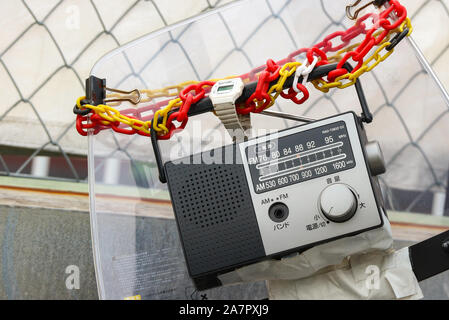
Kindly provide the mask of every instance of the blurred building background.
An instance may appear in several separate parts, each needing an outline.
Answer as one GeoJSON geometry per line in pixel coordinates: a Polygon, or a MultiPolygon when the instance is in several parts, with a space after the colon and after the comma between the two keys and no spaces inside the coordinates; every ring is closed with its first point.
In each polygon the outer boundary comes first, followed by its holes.
{"type": "MultiPolygon", "coordinates": [[[[233,1],[189,0],[185,1],[141,0],[8,0],[0,2],[0,163],[0,229],[1,261],[0,298],[96,298],[95,276],[93,270],[87,199],[87,140],[76,133],[72,109],[75,101],[84,91],[84,80],[89,74],[93,64],[108,52],[153,31],[233,1]],[[65,268],[73,263],[81,268],[83,290],[67,290],[65,286],[65,268]]],[[[435,161],[413,136],[407,141],[400,140],[398,148],[415,147],[421,154],[425,168],[426,184],[389,185],[385,182],[387,208],[394,211],[429,215],[440,219],[436,231],[429,227],[417,236],[417,240],[449,226],[442,216],[449,216],[448,180],[449,152],[447,135],[441,134],[449,131],[446,125],[430,134],[430,139],[441,141],[444,158],[435,161]]],[[[449,87],[449,0],[406,0],[406,4],[414,27],[414,38],[445,87],[449,87]]],[[[107,162],[97,178],[109,183],[134,185],[137,172],[128,170],[126,165],[119,162],[107,162]],[[120,172],[111,179],[110,171],[120,172]]],[[[429,284],[428,292],[431,298],[449,296],[449,287],[436,289],[429,284]]],[[[428,225],[432,224],[418,214],[412,223],[428,225]]],[[[406,224],[410,221],[397,215],[398,223],[406,224]]],[[[449,108],[439,116],[447,122],[449,108]]],[[[324,7],[332,0],[322,0],[319,4],[324,7]]],[[[405,122],[404,126],[413,130],[414,124],[405,122]]],[[[436,121],[429,128],[442,125],[436,121]]],[[[343,6],[351,2],[340,0],[343,6]]],[[[136,166],[137,171],[148,168],[136,166]]],[[[154,170],[155,184],[158,175],[154,170]]]]}

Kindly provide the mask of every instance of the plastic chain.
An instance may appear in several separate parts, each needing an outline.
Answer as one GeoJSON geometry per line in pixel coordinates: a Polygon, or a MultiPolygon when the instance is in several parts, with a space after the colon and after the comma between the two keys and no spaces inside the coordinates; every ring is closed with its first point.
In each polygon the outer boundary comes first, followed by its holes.
{"type": "MultiPolygon", "coordinates": [[[[396,0],[390,0],[387,8],[379,14],[369,13],[359,18],[352,27],[344,31],[334,32],[312,47],[297,50],[278,62],[269,59],[266,64],[240,76],[245,83],[257,81],[256,89],[245,103],[236,107],[239,114],[258,113],[272,106],[279,95],[298,104],[304,103],[309,97],[309,93],[304,84],[313,68],[331,63],[338,63],[336,69],[332,71],[324,78],[320,78],[312,81],[315,88],[325,93],[332,88],[344,89],[354,84],[361,75],[372,70],[393,53],[395,47],[402,38],[410,35],[413,29],[405,7],[396,0]],[[293,85],[287,92],[283,91],[285,81],[295,73],[293,85]],[[343,66],[351,60],[357,64],[350,73],[343,66]],[[359,43],[350,45],[352,41],[361,35],[365,38],[359,43]],[[296,61],[297,57],[305,54],[306,58],[302,63],[296,61]],[[368,29],[367,25],[370,20],[372,27],[368,29]],[[270,86],[276,80],[276,84],[270,86]]],[[[153,99],[165,97],[174,99],[159,102],[147,107],[119,111],[108,105],[99,105],[95,106],[88,104],[85,97],[78,98],[74,111],[77,115],[76,128],[81,135],[86,135],[89,129],[94,135],[105,129],[111,129],[122,134],[138,134],[150,137],[150,130],[156,130],[159,139],[169,139],[175,131],[184,129],[188,120],[188,112],[191,106],[204,98],[218,79],[199,82],[190,81],[160,89],[139,91],[147,96],[140,102],[149,102],[153,99]],[[154,116],[149,119],[142,118],[140,111],[154,111],[154,116]],[[159,120],[152,123],[153,118],[159,120]],[[173,121],[179,122],[177,127],[173,121]]]]}

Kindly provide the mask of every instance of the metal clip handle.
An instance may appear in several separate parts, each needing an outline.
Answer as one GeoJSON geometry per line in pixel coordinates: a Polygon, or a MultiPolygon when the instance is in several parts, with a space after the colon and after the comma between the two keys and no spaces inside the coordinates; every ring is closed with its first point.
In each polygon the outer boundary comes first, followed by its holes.
{"type": "Polygon", "coordinates": [[[112,92],[128,95],[124,97],[120,96],[116,98],[109,98],[104,100],[105,103],[114,102],[128,101],[129,102],[135,105],[139,104],[141,100],[141,95],[140,90],[136,89],[129,91],[125,91],[111,88],[105,87],[106,90],[112,92]],[[130,96],[133,95],[133,97],[130,96]]]}
{"type": "Polygon", "coordinates": [[[120,90],[106,87],[106,79],[101,79],[94,76],[90,76],[90,77],[86,79],[86,98],[91,104],[95,105],[106,104],[104,103],[127,101],[135,105],[141,102],[141,95],[140,90],[136,89],[129,91],[120,90]],[[125,95],[126,96],[115,95],[115,97],[106,100],[106,91],[114,92],[116,93],[125,95]]]}
{"type": "Polygon", "coordinates": [[[352,5],[346,6],[346,14],[348,18],[352,20],[356,20],[360,12],[371,5],[373,5],[378,8],[385,4],[385,3],[389,1],[390,0],[375,0],[368,3],[359,8],[352,15],[351,10],[354,8],[359,5],[362,0],[356,0],[352,5]]]}

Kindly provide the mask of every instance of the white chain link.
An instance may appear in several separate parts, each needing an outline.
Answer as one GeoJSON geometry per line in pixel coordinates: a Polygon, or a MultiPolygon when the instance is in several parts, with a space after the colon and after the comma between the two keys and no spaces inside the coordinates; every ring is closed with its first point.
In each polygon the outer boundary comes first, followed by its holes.
{"type": "Polygon", "coordinates": [[[315,67],[318,61],[318,57],[314,56],[314,58],[311,64],[309,66],[308,63],[308,59],[306,58],[296,70],[294,79],[292,87],[294,91],[298,93],[301,92],[297,87],[299,78],[301,75],[303,78],[301,84],[303,84],[307,82],[309,75],[315,67]]]}

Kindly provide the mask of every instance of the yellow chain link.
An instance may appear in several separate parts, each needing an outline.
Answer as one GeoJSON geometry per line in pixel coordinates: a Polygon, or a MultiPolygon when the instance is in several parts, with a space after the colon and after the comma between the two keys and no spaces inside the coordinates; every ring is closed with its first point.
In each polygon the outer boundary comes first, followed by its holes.
{"type": "MultiPolygon", "coordinates": [[[[108,105],[103,104],[95,106],[90,104],[81,105],[81,100],[86,99],[85,95],[77,99],[77,108],[82,109],[89,108],[104,119],[101,123],[106,126],[118,122],[125,124],[136,130],[141,131],[149,135],[151,127],[159,133],[165,134],[169,131],[166,125],[169,111],[174,108],[178,108],[181,106],[182,102],[180,98],[170,100],[167,106],[155,112],[154,118],[158,119],[157,116],[162,116],[162,123],[151,125],[151,121],[144,121],[128,117],[122,114],[116,109],[112,107],[122,104],[119,102],[108,105]]],[[[188,81],[176,85],[154,90],[146,89],[138,91],[147,95],[147,99],[141,99],[140,103],[149,102],[155,98],[169,97],[178,96],[182,89],[183,89],[189,85],[198,83],[198,81],[188,81]],[[174,90],[177,92],[170,92],[174,90]]],[[[208,81],[215,82],[226,79],[234,78],[237,76],[229,76],[221,79],[212,79],[208,81]]],[[[123,98],[123,95],[115,94],[108,94],[107,97],[119,97],[123,98]]]]}
{"type": "MultiPolygon", "coordinates": [[[[336,78],[334,82],[328,82],[321,79],[313,80],[312,83],[315,87],[317,89],[324,93],[328,93],[330,89],[335,88],[343,89],[355,84],[356,80],[362,75],[367,72],[371,71],[378,65],[385,60],[394,52],[394,48],[387,52],[382,55],[381,53],[387,46],[391,45],[390,38],[391,34],[403,31],[406,25],[410,30],[407,36],[409,36],[413,29],[409,18],[406,19],[399,28],[391,31],[374,52],[369,58],[365,60],[363,64],[358,70],[353,73],[348,73],[336,78]]],[[[338,52],[337,52],[336,56],[341,56],[341,54],[348,51],[348,49],[344,49],[338,52]]]]}
{"type": "Polygon", "coordinates": [[[150,134],[149,128],[151,125],[151,121],[144,121],[137,119],[131,118],[121,114],[118,110],[108,105],[101,104],[96,106],[88,104],[82,105],[80,101],[87,98],[84,96],[77,99],[77,107],[81,109],[86,108],[93,110],[97,114],[101,116],[104,120],[100,123],[107,126],[112,124],[118,122],[125,124],[137,130],[150,134]]]}
{"type": "MultiPolygon", "coordinates": [[[[169,131],[166,125],[168,118],[168,113],[174,108],[178,108],[183,104],[180,98],[170,100],[167,106],[155,112],[154,118],[162,117],[162,123],[151,125],[151,121],[144,121],[128,117],[122,114],[110,105],[118,106],[120,102],[109,105],[99,105],[95,106],[89,104],[81,105],[81,101],[87,97],[80,97],[77,101],[77,107],[80,109],[92,109],[95,113],[103,118],[102,124],[107,126],[119,122],[125,124],[134,129],[150,135],[150,127],[160,133],[164,134],[169,131]]],[[[343,89],[355,84],[356,80],[363,74],[372,70],[378,65],[389,57],[394,51],[394,49],[381,54],[384,49],[391,44],[390,40],[391,34],[403,31],[406,26],[409,30],[408,36],[412,33],[413,29],[410,19],[407,17],[400,27],[390,32],[370,57],[364,61],[363,65],[355,73],[348,73],[337,78],[332,82],[327,82],[322,79],[313,80],[312,83],[319,91],[326,93],[332,88],[336,88],[343,89]]],[[[189,85],[198,83],[198,81],[187,81],[177,85],[169,86],[159,89],[144,89],[139,92],[147,97],[140,100],[140,103],[151,102],[153,99],[167,97],[177,97],[183,89],[189,85]]],[[[271,100],[267,107],[273,106],[283,89],[285,82],[296,70],[296,68],[302,64],[298,62],[290,62],[283,65],[279,72],[279,78],[276,84],[270,87],[268,94],[271,100]]],[[[339,51],[334,55],[328,58],[328,62],[337,62],[341,60],[343,55],[352,50],[360,45],[360,43],[356,43],[339,51]]],[[[214,79],[208,80],[215,82],[222,80],[237,77],[235,76],[229,76],[221,79],[214,79]]],[[[107,97],[123,97],[123,95],[109,93],[107,97]]],[[[256,101],[256,108],[262,107],[264,101],[256,101]]],[[[383,31],[379,31],[374,34],[375,38],[383,31]]],[[[243,79],[245,83],[250,79],[243,79]]]]}
{"type": "MultiPolygon", "coordinates": [[[[294,74],[295,73],[297,68],[302,64],[298,62],[290,62],[285,64],[284,64],[280,70],[279,69],[279,74],[280,76],[276,84],[270,87],[268,94],[269,95],[271,100],[267,107],[265,108],[267,109],[274,105],[275,101],[283,90],[283,87],[287,78],[294,74]],[[273,97],[273,92],[275,92],[274,96],[273,97]]],[[[258,106],[256,107],[258,107],[263,103],[259,102],[255,104],[258,106]]]]}
{"type": "Polygon", "coordinates": [[[154,119],[159,119],[160,116],[162,116],[162,123],[156,125],[156,123],[153,124],[152,128],[158,132],[163,132],[163,134],[168,133],[169,129],[166,126],[169,111],[174,107],[178,107],[179,108],[182,104],[182,100],[179,98],[170,101],[166,107],[155,112],[154,119]]]}

